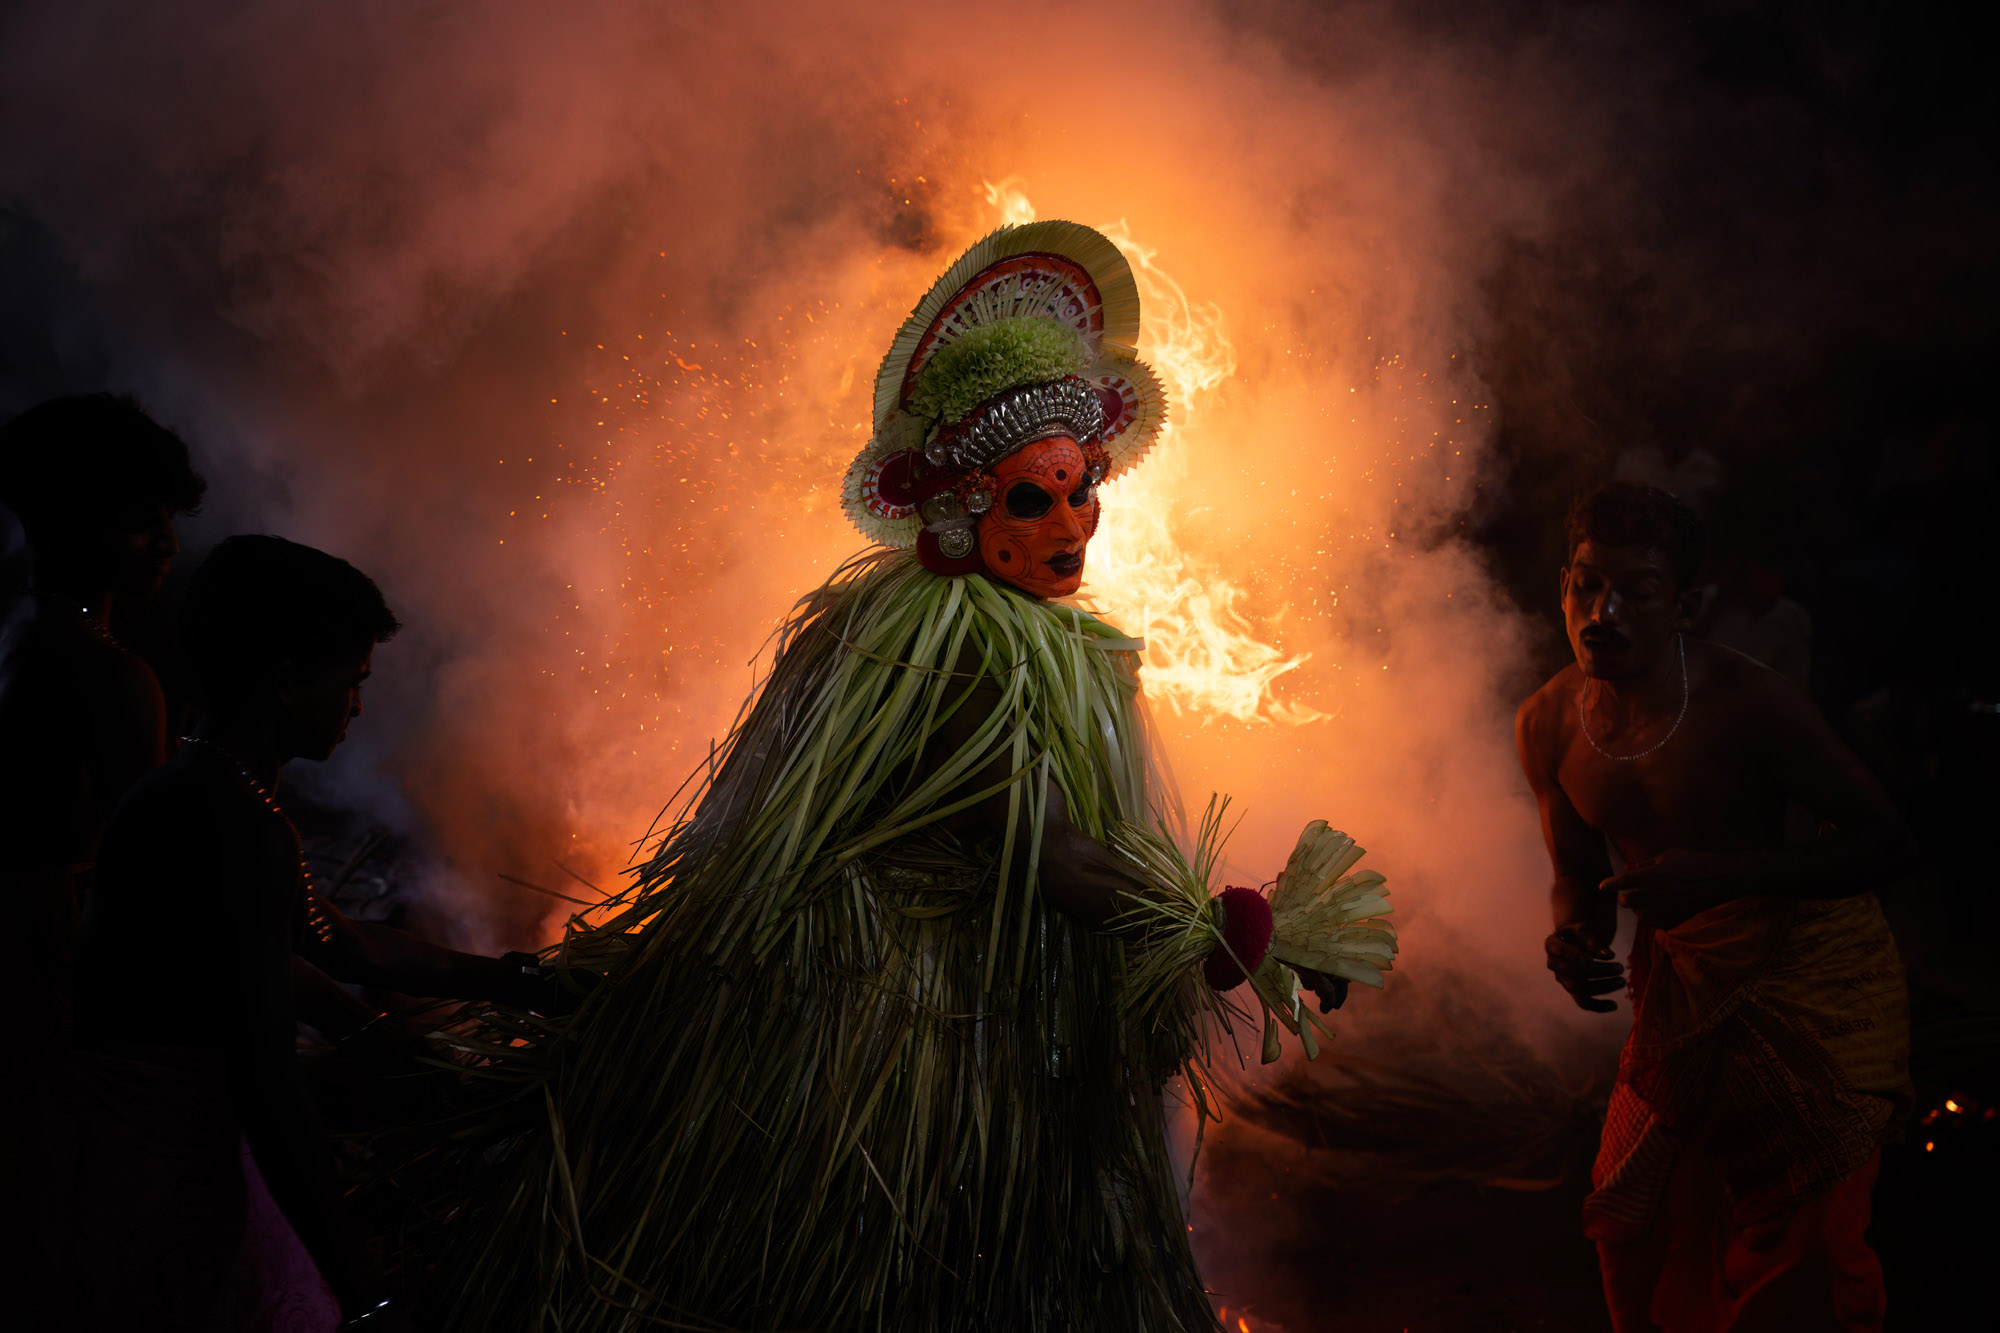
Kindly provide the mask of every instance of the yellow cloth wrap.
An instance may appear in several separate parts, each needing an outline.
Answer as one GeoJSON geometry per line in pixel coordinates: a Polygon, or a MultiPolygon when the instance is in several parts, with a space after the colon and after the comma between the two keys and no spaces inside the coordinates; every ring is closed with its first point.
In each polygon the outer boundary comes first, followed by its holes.
{"type": "Polygon", "coordinates": [[[1633,950],[1634,1027],[1623,1052],[1614,1104],[1627,1110],[1609,1120],[1596,1174],[1600,1191],[1586,1212],[1649,1212],[1652,1198],[1609,1198],[1616,1193],[1652,1195],[1659,1171],[1636,1168],[1661,1156],[1642,1140],[1662,1134],[1709,1157],[1747,1213],[1773,1210],[1823,1192],[1864,1164],[1879,1144],[1894,1137],[1910,1107],[1907,994],[1902,961],[1876,897],[1866,894],[1842,899],[1744,898],[1709,910],[1670,930],[1643,930],[1633,950]]]}

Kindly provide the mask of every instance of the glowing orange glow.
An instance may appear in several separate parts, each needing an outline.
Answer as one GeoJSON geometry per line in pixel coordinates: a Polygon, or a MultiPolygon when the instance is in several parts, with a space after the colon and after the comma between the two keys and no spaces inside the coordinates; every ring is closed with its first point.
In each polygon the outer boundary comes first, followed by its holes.
{"type": "MultiPolygon", "coordinates": [[[[1308,705],[1275,697],[1271,685],[1306,662],[1307,655],[1288,655],[1264,639],[1246,614],[1244,590],[1209,562],[1189,553],[1172,520],[1190,498],[1188,457],[1201,446],[1200,424],[1216,390],[1237,372],[1237,355],[1219,307],[1191,302],[1181,285],[1155,263],[1156,252],[1137,242],[1123,219],[1101,228],[1131,261],[1145,311],[1139,351],[1170,391],[1170,417],[1159,442],[1142,467],[1105,488],[1104,522],[1089,552],[1087,597],[1114,625],[1147,642],[1146,680],[1149,696],[1181,713],[1246,721],[1312,722],[1326,715],[1308,705]]],[[[1018,177],[983,184],[987,200],[1009,224],[1035,220],[1037,214],[1018,177]]]]}
{"type": "MultiPolygon", "coordinates": [[[[563,753],[534,771],[561,774],[560,869],[610,887],[663,800],[731,724],[774,619],[862,544],[838,505],[839,474],[870,436],[873,372],[889,336],[945,262],[998,223],[1061,215],[1097,225],[1127,253],[1143,300],[1139,352],[1168,388],[1173,416],[1146,463],[1107,488],[1079,599],[1147,646],[1142,682],[1159,722],[1157,738],[1185,799],[1230,792],[1245,820],[1229,844],[1230,873],[1254,884],[1276,873],[1305,820],[1325,817],[1366,835],[1383,867],[1430,895],[1463,895],[1504,967],[1538,955],[1527,914],[1459,886],[1536,883],[1546,864],[1495,693],[1519,654],[1511,616],[1491,599],[1476,560],[1443,526],[1472,496],[1471,472],[1487,426],[1484,391],[1434,335],[1397,317],[1361,251],[1331,232],[1306,245],[1255,189],[1190,194],[1168,174],[1102,181],[1089,160],[996,147],[987,173],[931,179],[922,236],[902,242],[841,227],[771,269],[727,275],[730,318],[688,310],[650,281],[631,290],[618,327],[548,333],[588,361],[584,380],[550,396],[552,455],[531,466],[507,451],[496,535],[556,572],[556,596],[536,634],[531,686],[546,727],[534,744],[563,753]],[[1448,805],[1457,835],[1439,839],[1436,819],[1448,805]]],[[[469,800],[451,835],[476,843],[485,826],[469,800]]],[[[485,698],[523,673],[496,656],[485,698]]],[[[900,202],[914,178],[884,181],[900,202]]]]}
{"type": "Polygon", "coordinates": [[[1947,1112],[1956,1114],[1961,1112],[1963,1108],[1953,1099],[1947,1098],[1944,1103],[1944,1107],[1947,1112]]]}
{"type": "Polygon", "coordinates": [[[1019,176],[1009,176],[999,182],[987,181],[982,183],[987,202],[1000,212],[1002,225],[1019,225],[1034,221],[1036,217],[1035,210],[1021,189],[1022,181],[1019,176]]]}

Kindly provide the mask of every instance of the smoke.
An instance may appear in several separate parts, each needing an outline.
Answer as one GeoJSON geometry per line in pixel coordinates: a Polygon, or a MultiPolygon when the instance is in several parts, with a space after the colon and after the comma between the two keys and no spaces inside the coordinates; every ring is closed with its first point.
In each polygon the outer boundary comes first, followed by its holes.
{"type": "MultiPolygon", "coordinates": [[[[1197,405],[1149,484],[1190,561],[1239,587],[1248,623],[1302,665],[1273,686],[1284,705],[1324,715],[1301,725],[1160,712],[1185,793],[1231,792],[1244,816],[1230,849],[1234,878],[1268,880],[1312,817],[1354,831],[1389,877],[1406,930],[1405,972],[1470,975],[1532,1042],[1570,1033],[1576,1020],[1541,968],[1547,864],[1512,750],[1511,709],[1532,685],[1530,633],[1465,538],[1465,517],[1489,503],[1496,413],[1476,360],[1496,330],[1490,276],[1508,249],[1550,235],[1559,202],[1614,161],[1617,146],[1588,103],[1608,83],[1547,26],[1432,28],[1368,6],[1150,4],[466,6],[379,1],[348,4],[77,5],[14,13],[0,35],[10,134],[0,149],[11,246],[50,273],[31,308],[45,337],[11,359],[0,408],[97,382],[136,391],[192,440],[215,487],[189,547],[245,529],[277,531],[343,555],[376,576],[410,630],[379,653],[369,712],[317,786],[419,828],[450,868],[433,886],[433,923],[478,947],[523,946],[556,930],[549,903],[498,878],[611,886],[637,838],[738,708],[758,649],[782,611],[859,544],[837,510],[839,472],[865,438],[874,365],[908,307],[961,247],[999,221],[982,183],[1016,177],[1041,216],[1126,226],[1230,337],[1238,369],[1197,405]]],[[[1423,1036],[1390,1005],[1363,992],[1341,1016],[1349,1031],[1423,1036]]]]}
{"type": "Polygon", "coordinates": [[[785,604],[856,543],[833,505],[837,472],[864,437],[872,366],[896,321],[951,253],[995,222],[980,183],[1016,175],[1042,215],[1127,225],[1196,299],[1222,312],[1241,362],[1171,458],[1175,532],[1192,555],[1244,587],[1253,624],[1308,662],[1279,688],[1329,719],[1299,728],[1167,718],[1187,791],[1230,790],[1248,815],[1232,849],[1246,876],[1269,877],[1303,819],[1322,815],[1361,834],[1411,910],[1452,921],[1495,962],[1534,954],[1541,858],[1510,758],[1507,713],[1523,682],[1520,632],[1453,527],[1476,497],[1492,410],[1469,360],[1484,326],[1476,286],[1498,238],[1536,232],[1553,183],[1522,150],[1557,114],[1475,46],[1421,38],[1368,9],[1237,12],[1187,5],[1013,10],[1006,53],[968,49],[965,13],[934,7],[487,7],[218,5],[164,11],[108,4],[15,17],[5,47],[13,120],[38,127],[0,150],[5,195],[46,234],[119,343],[104,371],[187,430],[218,486],[193,542],[245,527],[277,530],[349,556],[382,581],[412,630],[383,652],[372,710],[335,772],[350,789],[385,773],[459,870],[453,911],[476,939],[532,931],[548,903],[501,891],[494,874],[606,876],[732,711],[749,679],[746,663],[785,604]]]}

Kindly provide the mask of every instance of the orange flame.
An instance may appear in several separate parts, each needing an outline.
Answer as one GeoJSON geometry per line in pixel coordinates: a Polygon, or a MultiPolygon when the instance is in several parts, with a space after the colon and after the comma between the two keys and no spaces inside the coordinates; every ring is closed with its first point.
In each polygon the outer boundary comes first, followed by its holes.
{"type": "MultiPolygon", "coordinates": [[[[1238,364],[1222,310],[1212,304],[1196,305],[1122,220],[1101,229],[1130,260],[1145,310],[1139,351],[1168,388],[1172,415],[1143,467],[1107,486],[1103,522],[1090,551],[1088,593],[1110,622],[1146,642],[1147,693],[1179,712],[1251,722],[1309,723],[1328,715],[1307,705],[1277,698],[1272,683],[1308,661],[1308,654],[1288,655],[1263,637],[1246,612],[1242,588],[1184,550],[1167,519],[1187,478],[1190,443],[1200,441],[1199,424],[1217,389],[1234,375],[1238,364]]],[[[986,199],[1008,224],[1034,221],[1036,212],[1016,175],[983,183],[986,199]]]]}
{"type": "Polygon", "coordinates": [[[1000,212],[1002,225],[1013,226],[1035,221],[1036,213],[1020,187],[1024,182],[1019,175],[1010,175],[998,182],[988,181],[982,182],[987,202],[1000,212]]]}

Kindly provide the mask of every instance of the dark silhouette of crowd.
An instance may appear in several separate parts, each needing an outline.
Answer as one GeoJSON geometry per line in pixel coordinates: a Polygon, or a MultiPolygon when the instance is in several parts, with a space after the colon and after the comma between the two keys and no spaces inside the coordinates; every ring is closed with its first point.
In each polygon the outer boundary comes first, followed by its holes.
{"type": "Polygon", "coordinates": [[[356,989],[501,1002],[529,1011],[560,1012],[575,998],[528,954],[490,958],[449,950],[383,924],[349,919],[315,888],[278,784],[285,764],[328,759],[359,716],[374,649],[400,628],[373,580],[338,557],[270,535],[233,536],[214,547],[187,587],[178,625],[195,723],[182,735],[153,668],[114,635],[112,614],[157,592],[178,550],[174,521],[200,504],[205,487],[184,443],[129,398],[95,394],[43,402],[0,427],[0,500],[20,521],[32,573],[0,624],[0,896],[13,944],[17,1072],[0,1104],[0,1169],[9,1206],[5,1288],[20,1328],[114,1330],[407,1328],[348,1210],[296,1055],[298,1022],[409,1072],[417,1042],[356,989]]]}

